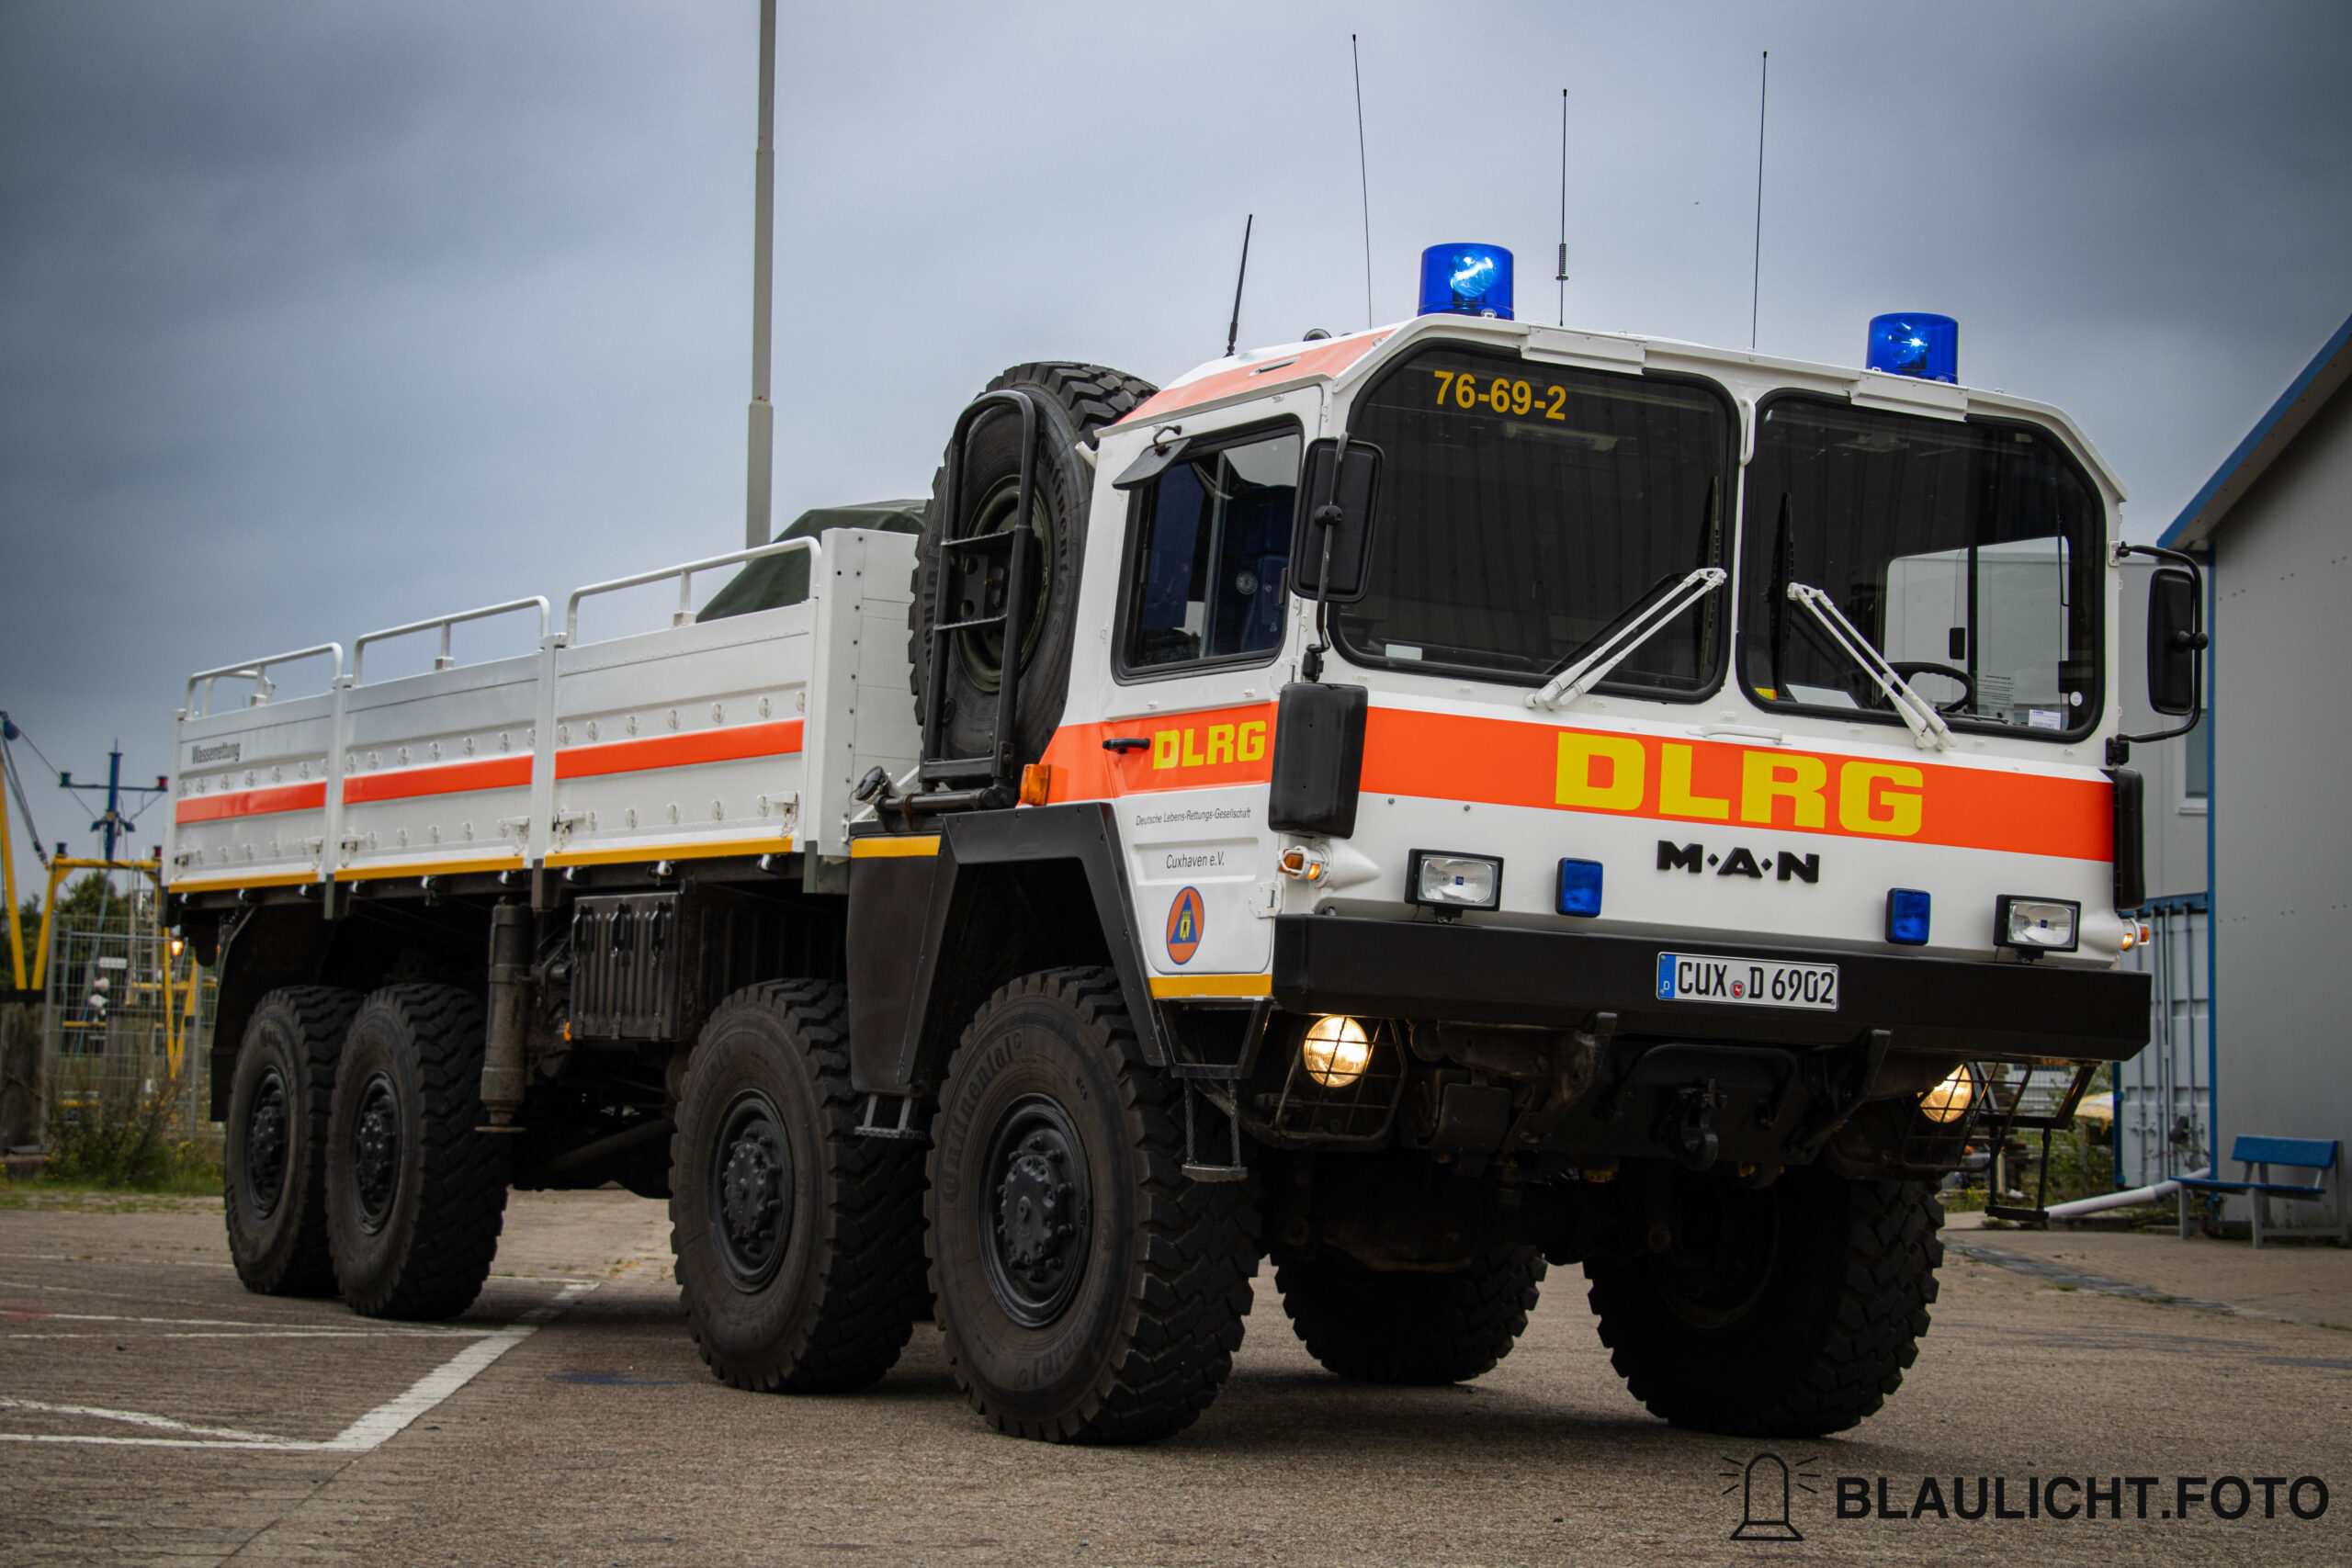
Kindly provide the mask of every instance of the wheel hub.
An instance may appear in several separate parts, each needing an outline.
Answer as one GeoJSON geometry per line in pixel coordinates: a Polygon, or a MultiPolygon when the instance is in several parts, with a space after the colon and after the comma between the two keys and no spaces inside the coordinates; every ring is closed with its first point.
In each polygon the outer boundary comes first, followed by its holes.
{"type": "Polygon", "coordinates": [[[388,1217],[398,1181],[402,1134],[397,1091],[385,1074],[377,1074],[365,1088],[355,1129],[353,1171],[363,1226],[372,1234],[380,1228],[388,1217]]]}
{"type": "Polygon", "coordinates": [[[1089,1191],[1083,1152],[1069,1118],[1054,1101],[1040,1097],[1021,1102],[1005,1116],[992,1143],[989,1171],[994,1178],[982,1201],[989,1203],[988,1275],[1000,1304],[1014,1321],[1029,1327],[1052,1322],[1068,1305],[1082,1276],[1088,1251],[1089,1191]]]}
{"type": "Polygon", "coordinates": [[[771,1278],[789,1239],[791,1181],[788,1151],[777,1112],[764,1096],[746,1095],[729,1111],[714,1150],[712,1182],[718,1250],[724,1269],[740,1289],[753,1290],[771,1278]]]}
{"type": "Polygon", "coordinates": [[[280,1199],[288,1165],[290,1125],[287,1090],[282,1076],[273,1067],[266,1072],[255,1090],[243,1140],[246,1196],[253,1209],[265,1219],[273,1213],[280,1199]]]}

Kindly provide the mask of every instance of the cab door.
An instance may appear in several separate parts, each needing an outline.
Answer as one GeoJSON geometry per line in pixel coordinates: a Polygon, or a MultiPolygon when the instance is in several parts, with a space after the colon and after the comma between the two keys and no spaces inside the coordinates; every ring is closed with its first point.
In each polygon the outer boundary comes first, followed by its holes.
{"type": "Polygon", "coordinates": [[[1115,560],[1092,557],[1115,571],[1116,592],[1093,601],[1102,624],[1083,633],[1108,652],[1080,745],[1102,750],[1077,761],[1115,807],[1154,994],[1165,997],[1262,994],[1272,954],[1272,878],[1279,842],[1265,824],[1276,697],[1295,657],[1290,643],[1299,606],[1289,592],[1289,558],[1301,459],[1319,412],[1320,392],[1294,390],[1283,397],[1182,420],[1181,448],[1147,477],[1118,489],[1114,474],[1096,499],[1095,518],[1120,522],[1115,560]]]}

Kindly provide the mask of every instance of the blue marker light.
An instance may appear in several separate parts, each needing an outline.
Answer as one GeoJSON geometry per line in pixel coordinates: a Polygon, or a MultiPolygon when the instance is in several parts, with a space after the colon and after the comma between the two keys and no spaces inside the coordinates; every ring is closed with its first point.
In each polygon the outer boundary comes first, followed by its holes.
{"type": "Polygon", "coordinates": [[[1885,938],[1891,943],[1908,945],[1925,945],[1928,941],[1931,919],[1931,897],[1927,891],[1904,888],[1890,889],[1887,897],[1885,938]]]}
{"type": "Polygon", "coordinates": [[[1422,257],[1419,314],[1456,313],[1511,320],[1513,308],[1513,265],[1511,252],[1499,246],[1473,243],[1453,243],[1429,247],[1422,257]]]}
{"type": "Polygon", "coordinates": [[[1870,323],[1866,366],[1871,370],[1950,383],[1957,382],[1957,322],[1953,318],[1931,313],[1906,312],[1875,316],[1870,323]]]}
{"type": "Polygon", "coordinates": [[[1559,863],[1557,907],[1561,915],[1596,917],[1601,913],[1603,870],[1601,863],[1577,859],[1563,859],[1559,863]]]}

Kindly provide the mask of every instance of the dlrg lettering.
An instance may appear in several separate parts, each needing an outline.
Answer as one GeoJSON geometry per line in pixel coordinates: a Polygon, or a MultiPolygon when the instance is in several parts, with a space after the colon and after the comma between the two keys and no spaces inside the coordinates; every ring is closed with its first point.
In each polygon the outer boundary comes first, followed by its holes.
{"type": "Polygon", "coordinates": [[[1151,758],[1154,770],[1163,770],[1258,761],[1265,756],[1267,721],[1257,720],[1232,724],[1216,724],[1199,728],[1157,730],[1151,736],[1151,758]]]}

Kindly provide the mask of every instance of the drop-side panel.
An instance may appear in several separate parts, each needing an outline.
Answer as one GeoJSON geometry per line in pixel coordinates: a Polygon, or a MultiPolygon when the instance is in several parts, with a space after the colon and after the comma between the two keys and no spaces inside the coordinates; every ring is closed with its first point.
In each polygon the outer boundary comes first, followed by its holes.
{"type": "Polygon", "coordinates": [[[522,866],[528,842],[530,790],[536,742],[535,706],[543,656],[534,653],[453,670],[428,672],[350,689],[345,698],[342,843],[334,874],[341,879],[522,866]]]}
{"type": "Polygon", "coordinates": [[[326,837],[334,704],[332,693],[180,719],[175,726],[173,817],[165,836],[168,881],[178,889],[306,881],[317,876],[326,837]]]}

